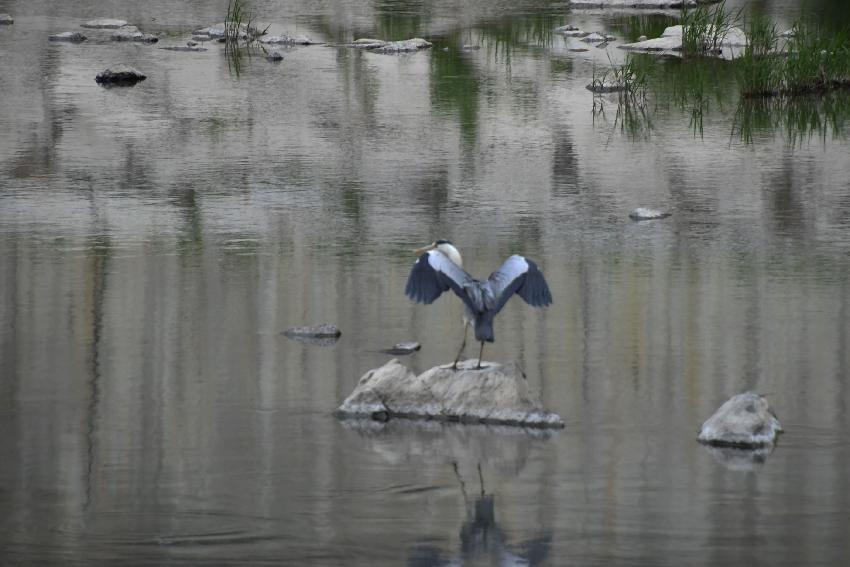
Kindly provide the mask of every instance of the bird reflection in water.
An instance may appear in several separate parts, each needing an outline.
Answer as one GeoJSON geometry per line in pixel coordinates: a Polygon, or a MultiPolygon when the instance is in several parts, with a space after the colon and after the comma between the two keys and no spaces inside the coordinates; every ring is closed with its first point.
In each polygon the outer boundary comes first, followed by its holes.
{"type": "Polygon", "coordinates": [[[452,466],[459,482],[466,509],[466,518],[460,529],[460,550],[452,555],[434,546],[425,544],[415,546],[411,551],[407,563],[411,567],[457,567],[465,565],[526,566],[541,565],[548,555],[551,544],[551,533],[527,540],[513,546],[508,543],[507,537],[497,523],[495,508],[495,495],[486,493],[480,463],[477,467],[481,491],[470,501],[466,486],[455,461],[452,466]]]}

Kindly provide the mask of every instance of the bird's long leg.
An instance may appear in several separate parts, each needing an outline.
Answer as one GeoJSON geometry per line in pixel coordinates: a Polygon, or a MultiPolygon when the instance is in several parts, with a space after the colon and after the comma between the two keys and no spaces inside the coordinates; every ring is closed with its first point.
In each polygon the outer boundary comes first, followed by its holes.
{"type": "Polygon", "coordinates": [[[468,331],[468,325],[464,322],[464,332],[462,344],[460,348],[452,366],[452,370],[457,370],[457,364],[465,347],[468,331]]]}
{"type": "Polygon", "coordinates": [[[483,368],[481,364],[482,360],[483,351],[484,345],[484,341],[481,341],[481,346],[479,354],[478,364],[476,369],[481,369],[483,368]]]}

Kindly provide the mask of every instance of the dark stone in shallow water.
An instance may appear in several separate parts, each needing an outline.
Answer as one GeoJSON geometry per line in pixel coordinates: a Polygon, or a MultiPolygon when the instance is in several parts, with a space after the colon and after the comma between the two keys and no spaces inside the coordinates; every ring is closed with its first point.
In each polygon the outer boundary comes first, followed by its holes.
{"type": "Polygon", "coordinates": [[[120,64],[106,69],[97,75],[95,79],[98,83],[105,85],[126,86],[133,85],[142,80],[146,79],[146,75],[142,73],[134,68],[124,64],[120,64]]]}
{"type": "Polygon", "coordinates": [[[79,43],[84,41],[88,38],[80,32],[72,32],[68,31],[55,34],[49,36],[49,41],[69,42],[74,43],[79,43]]]}
{"type": "Polygon", "coordinates": [[[14,23],[14,19],[8,14],[0,14],[0,25],[11,25],[14,23]]]}
{"type": "Polygon", "coordinates": [[[133,27],[128,29],[119,29],[111,35],[110,39],[114,41],[126,41],[144,43],[154,43],[158,42],[159,38],[152,34],[142,32],[133,27]]]}

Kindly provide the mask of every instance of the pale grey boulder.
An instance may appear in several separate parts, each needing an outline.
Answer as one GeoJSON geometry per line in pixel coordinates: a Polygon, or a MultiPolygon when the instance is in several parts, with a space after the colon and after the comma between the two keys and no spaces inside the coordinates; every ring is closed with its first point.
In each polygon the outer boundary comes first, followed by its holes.
{"type": "Polygon", "coordinates": [[[108,68],[97,75],[95,79],[98,83],[105,85],[126,86],[133,85],[142,80],[146,79],[146,75],[132,67],[124,64],[120,64],[108,68]]]}
{"type": "Polygon", "coordinates": [[[128,25],[128,21],[117,19],[95,19],[82,24],[82,27],[94,29],[117,29],[128,25]]]}
{"type": "Polygon", "coordinates": [[[73,32],[69,31],[50,35],[47,40],[51,41],[77,43],[86,41],[87,37],[79,32],[73,32]]]}
{"type": "Polygon", "coordinates": [[[437,366],[417,376],[394,358],[383,366],[369,371],[359,381],[354,390],[335,412],[338,417],[367,417],[384,420],[395,417],[490,424],[558,428],[563,427],[564,423],[560,416],[544,409],[538,397],[531,392],[524,374],[517,363],[504,365],[487,362],[481,370],[476,369],[478,360],[468,360],[459,364],[458,370],[451,369],[451,365],[437,366]]]}
{"type": "Polygon", "coordinates": [[[3,13],[5,14],[0,14],[0,25],[10,25],[14,24],[14,20],[11,15],[7,14],[3,13]]]}
{"type": "Polygon", "coordinates": [[[746,392],[732,397],[719,408],[702,426],[698,435],[699,442],[712,445],[740,447],[758,447],[772,444],[783,429],[765,398],[753,392],[746,392]]]}
{"type": "Polygon", "coordinates": [[[346,46],[358,49],[365,49],[367,50],[374,49],[385,46],[389,42],[378,39],[372,38],[359,38],[346,46]]]}

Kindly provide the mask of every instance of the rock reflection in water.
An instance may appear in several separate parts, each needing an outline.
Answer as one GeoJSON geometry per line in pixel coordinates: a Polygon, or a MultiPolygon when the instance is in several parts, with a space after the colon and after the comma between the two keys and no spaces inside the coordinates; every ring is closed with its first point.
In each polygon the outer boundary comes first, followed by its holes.
{"type": "Polygon", "coordinates": [[[433,544],[433,538],[425,536],[408,553],[407,565],[423,567],[488,563],[495,565],[539,565],[549,554],[552,538],[551,533],[547,532],[513,544],[500,526],[496,512],[496,495],[487,492],[484,470],[493,470],[499,479],[516,477],[526,464],[530,452],[538,443],[544,443],[558,433],[552,431],[502,426],[471,425],[401,420],[385,422],[360,419],[339,422],[345,429],[357,432],[372,450],[389,462],[395,464],[420,460],[427,463],[442,462],[453,469],[466,510],[466,516],[458,531],[459,541],[455,550],[448,550],[433,544]],[[469,492],[474,489],[477,480],[477,492],[471,499],[469,492]]]}
{"type": "Polygon", "coordinates": [[[715,460],[728,470],[735,471],[756,471],[761,469],[764,465],[769,455],[773,452],[775,445],[771,444],[754,448],[745,448],[729,446],[723,446],[703,445],[703,447],[715,460]]]}

